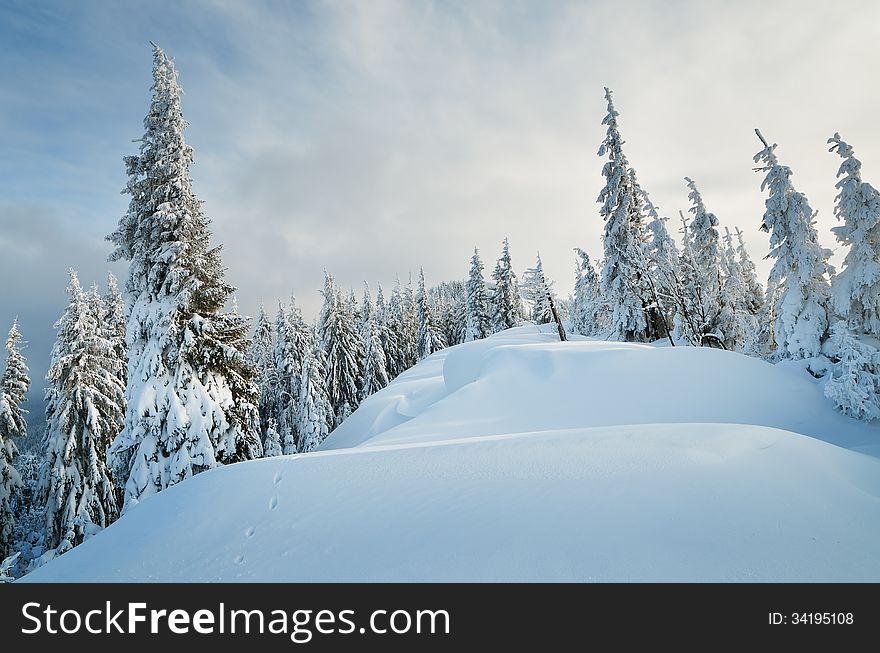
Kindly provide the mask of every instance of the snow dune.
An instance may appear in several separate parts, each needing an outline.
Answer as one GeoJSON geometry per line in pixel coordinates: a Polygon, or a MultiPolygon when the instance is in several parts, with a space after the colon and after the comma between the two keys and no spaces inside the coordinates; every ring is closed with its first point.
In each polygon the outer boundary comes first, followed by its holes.
{"type": "Polygon", "coordinates": [[[367,400],[315,453],[254,461],[209,471],[144,501],[111,527],[22,580],[36,581],[880,581],[880,461],[877,457],[880,429],[839,416],[808,375],[727,352],[588,341],[561,343],[535,327],[525,327],[437,353],[367,400]]]}

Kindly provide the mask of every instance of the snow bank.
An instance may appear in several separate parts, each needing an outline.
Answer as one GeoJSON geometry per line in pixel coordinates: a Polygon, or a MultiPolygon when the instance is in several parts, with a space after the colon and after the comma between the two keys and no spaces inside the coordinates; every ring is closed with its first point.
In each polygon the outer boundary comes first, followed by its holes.
{"type": "Polygon", "coordinates": [[[254,461],[211,470],[141,502],[111,527],[22,580],[40,581],[880,581],[880,459],[838,444],[862,447],[880,438],[880,430],[837,415],[809,377],[726,352],[582,341],[560,344],[528,327],[435,354],[370,399],[315,453],[254,461]]]}

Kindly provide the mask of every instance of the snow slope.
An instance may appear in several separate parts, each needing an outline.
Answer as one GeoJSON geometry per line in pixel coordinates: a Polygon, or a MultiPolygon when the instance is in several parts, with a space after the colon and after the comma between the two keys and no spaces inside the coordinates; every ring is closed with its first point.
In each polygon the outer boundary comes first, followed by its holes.
{"type": "Polygon", "coordinates": [[[562,344],[531,326],[434,354],[367,401],[315,453],[247,462],[207,472],[143,501],[110,528],[28,576],[25,581],[844,581],[880,581],[880,461],[876,456],[880,430],[837,415],[808,375],[727,352],[583,341],[562,344]]]}

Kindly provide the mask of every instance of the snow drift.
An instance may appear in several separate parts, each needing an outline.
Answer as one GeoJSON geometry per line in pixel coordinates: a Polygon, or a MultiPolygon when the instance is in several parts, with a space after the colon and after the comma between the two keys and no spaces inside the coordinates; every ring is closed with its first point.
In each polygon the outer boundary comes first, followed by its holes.
{"type": "Polygon", "coordinates": [[[368,400],[314,453],[241,463],[206,472],[144,501],[106,530],[22,580],[40,581],[880,581],[880,461],[877,457],[880,429],[838,415],[807,374],[724,351],[589,341],[558,343],[535,327],[525,327],[434,354],[368,400]]]}

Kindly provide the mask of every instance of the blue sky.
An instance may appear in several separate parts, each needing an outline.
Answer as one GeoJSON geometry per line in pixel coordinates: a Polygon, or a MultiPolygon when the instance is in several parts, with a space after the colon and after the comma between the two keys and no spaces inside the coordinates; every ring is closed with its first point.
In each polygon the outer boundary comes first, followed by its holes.
{"type": "MultiPolygon", "coordinates": [[[[213,225],[244,312],[295,292],[309,315],[317,311],[323,267],[358,289],[363,279],[387,285],[424,265],[428,283],[466,275],[471,249],[478,245],[489,269],[508,235],[518,271],[530,266],[539,249],[547,271],[564,293],[572,287],[575,245],[599,254],[601,227],[595,200],[602,183],[596,150],[603,135],[603,84],[614,88],[628,157],[657,204],[671,217],[688,206],[683,176],[692,176],[723,225],[743,227],[761,272],[766,272],[767,237],[757,230],[764,203],[750,157],[760,149],[752,129],[760,126],[817,210],[822,244],[835,247],[830,232],[837,160],[826,151],[825,141],[836,129],[855,146],[867,179],[880,183],[876,32],[880,11],[877,3],[715,2],[171,2],[0,2],[0,329],[20,315],[36,383],[41,389],[56,319],[63,307],[67,268],[76,266],[84,283],[103,280],[110,267],[105,239],[125,209],[123,155],[134,153],[149,99],[151,38],[176,59],[183,88],[188,142],[195,148],[194,183],[213,225]]],[[[124,278],[124,264],[111,267],[124,278]]]]}

